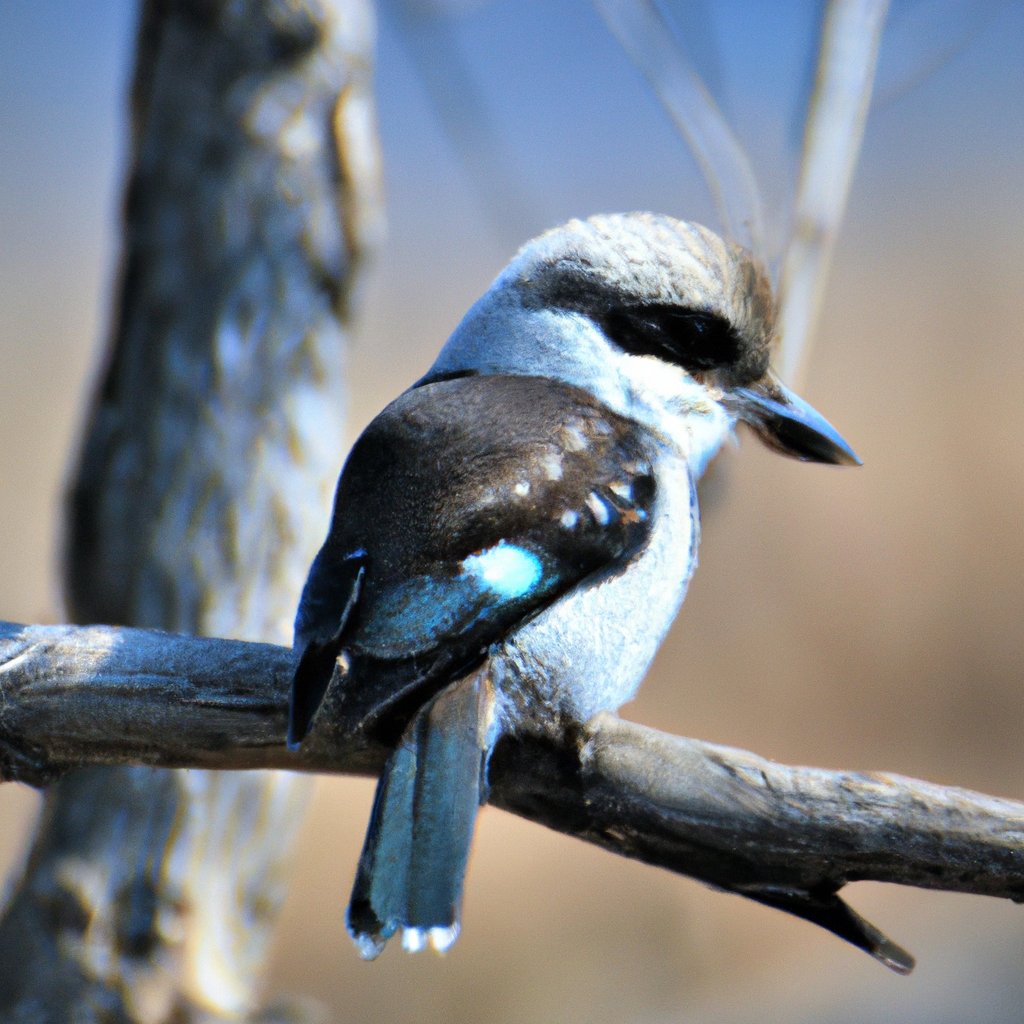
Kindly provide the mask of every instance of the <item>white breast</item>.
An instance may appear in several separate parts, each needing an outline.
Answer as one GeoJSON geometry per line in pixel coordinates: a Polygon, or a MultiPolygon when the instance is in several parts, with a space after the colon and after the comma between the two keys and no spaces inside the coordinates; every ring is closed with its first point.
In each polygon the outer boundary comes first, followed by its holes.
{"type": "Polygon", "coordinates": [[[600,711],[615,711],[634,695],[681,604],[696,561],[699,526],[695,492],[687,463],[677,454],[662,449],[651,458],[657,484],[651,535],[646,546],[621,572],[579,586],[491,650],[492,678],[498,691],[503,727],[520,732],[543,732],[560,729],[567,721],[584,722],[600,711]]]}

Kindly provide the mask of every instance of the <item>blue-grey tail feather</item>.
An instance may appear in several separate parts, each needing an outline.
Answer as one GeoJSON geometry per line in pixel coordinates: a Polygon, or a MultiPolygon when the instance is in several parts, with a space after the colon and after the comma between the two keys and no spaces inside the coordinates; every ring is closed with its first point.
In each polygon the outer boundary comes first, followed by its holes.
{"type": "Polygon", "coordinates": [[[463,887],[476,818],[484,787],[487,755],[492,744],[488,734],[493,700],[485,671],[480,671],[443,691],[416,714],[381,776],[348,911],[348,928],[363,958],[373,959],[399,927],[406,930],[408,948],[419,948],[428,937],[443,936],[434,944],[446,948],[457,934],[463,887]]]}
{"type": "Polygon", "coordinates": [[[410,731],[388,761],[378,783],[369,825],[347,913],[347,927],[363,959],[373,959],[382,951],[387,941],[403,923],[406,916],[408,871],[413,838],[412,823],[416,776],[416,747],[410,731]]]}

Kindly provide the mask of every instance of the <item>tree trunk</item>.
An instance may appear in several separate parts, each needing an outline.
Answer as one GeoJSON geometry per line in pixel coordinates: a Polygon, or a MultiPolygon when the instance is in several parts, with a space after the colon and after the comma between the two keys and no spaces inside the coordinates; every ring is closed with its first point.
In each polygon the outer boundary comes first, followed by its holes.
{"type": "MultiPolygon", "coordinates": [[[[132,96],[133,138],[126,197],[123,271],[112,351],[90,419],[67,508],[66,591],[70,618],[79,623],[103,622],[287,644],[303,578],[326,528],[334,482],[344,454],[344,361],[353,289],[381,223],[379,172],[370,87],[373,20],[368,0],[145,0],[132,96]]],[[[308,793],[307,781],[292,774],[188,772],[146,768],[93,768],[72,773],[50,788],[29,866],[0,926],[0,1017],[6,1021],[145,1022],[296,1019],[297,1009],[257,1013],[258,986],[284,890],[289,852],[308,793]]]]}

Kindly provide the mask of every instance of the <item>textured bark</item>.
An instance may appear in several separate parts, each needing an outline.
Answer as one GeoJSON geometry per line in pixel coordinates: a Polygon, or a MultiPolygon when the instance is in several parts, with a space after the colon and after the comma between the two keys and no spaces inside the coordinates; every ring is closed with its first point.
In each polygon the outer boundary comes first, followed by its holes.
{"type": "MultiPolygon", "coordinates": [[[[71,618],[286,643],[303,578],[326,528],[332,490],[344,452],[344,353],[352,289],[380,221],[379,173],[369,82],[373,29],[369,0],[145,0],[132,96],[132,154],[126,197],[123,271],[113,346],[89,423],[68,507],[66,594],[71,618]]],[[[148,1022],[235,1019],[254,1014],[273,923],[283,898],[286,861],[307,793],[306,781],[296,775],[176,773],[136,767],[74,773],[50,789],[29,868],[0,926],[0,1019],[148,1022]]]]}
{"type": "MultiPolygon", "coordinates": [[[[1024,900],[1024,804],[889,774],[846,772],[780,765],[742,751],[669,735],[603,714],[578,733],[555,739],[502,738],[489,764],[490,803],[617,853],[673,870],[807,918],[846,938],[897,970],[909,970],[914,960],[850,910],[835,894],[847,882],[864,879],[1024,900]]],[[[390,751],[331,732],[332,692],[302,752],[294,755],[284,746],[292,654],[283,647],[116,628],[37,627],[3,624],[0,628],[0,752],[4,778],[40,783],[74,766],[128,763],[222,768],[289,767],[309,771],[376,775],[390,751]]],[[[154,831],[166,826],[159,805],[149,813],[154,831]]],[[[93,773],[75,773],[74,785],[83,786],[93,773]]]]}

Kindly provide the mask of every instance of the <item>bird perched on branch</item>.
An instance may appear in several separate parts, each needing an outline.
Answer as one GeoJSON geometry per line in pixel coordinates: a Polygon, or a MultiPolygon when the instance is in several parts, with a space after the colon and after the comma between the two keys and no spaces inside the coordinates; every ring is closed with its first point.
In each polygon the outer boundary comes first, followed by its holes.
{"type": "Polygon", "coordinates": [[[817,412],[782,386],[769,369],[776,309],[769,281],[753,258],[703,227],[648,213],[576,219],[529,242],[460,323],[427,375],[381,413],[356,442],[339,481],[330,532],[310,571],[297,615],[288,743],[295,747],[306,737],[331,687],[331,728],[384,741],[395,749],[380,779],[348,913],[348,927],[362,956],[372,959],[399,928],[406,948],[446,950],[458,935],[462,888],[478,806],[486,799],[488,757],[501,733],[558,733],[603,711],[615,711],[634,695],[678,609],[696,563],[699,521],[695,482],[740,420],[776,451],[808,461],[858,465],[855,453],[817,412]]]}

